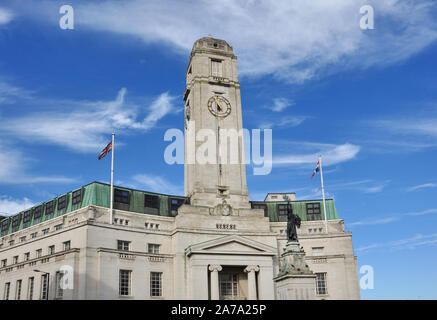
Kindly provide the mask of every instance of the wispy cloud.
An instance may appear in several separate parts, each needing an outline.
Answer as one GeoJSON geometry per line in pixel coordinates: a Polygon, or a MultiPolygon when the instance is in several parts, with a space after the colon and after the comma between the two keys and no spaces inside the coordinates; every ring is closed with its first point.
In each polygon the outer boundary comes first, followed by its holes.
{"type": "Polygon", "coordinates": [[[318,154],[323,154],[323,164],[327,166],[333,165],[354,159],[360,150],[360,146],[355,145],[347,143],[341,145],[319,144],[319,148],[318,152],[311,153],[307,154],[295,154],[283,155],[274,157],[273,162],[276,165],[296,165],[311,164],[315,164],[317,161],[318,154]]]}
{"type": "Polygon", "coordinates": [[[182,185],[183,184],[177,185],[172,182],[170,182],[164,177],[152,174],[138,174],[132,177],[133,182],[128,184],[135,186],[136,188],[143,189],[147,191],[155,192],[160,193],[165,193],[175,195],[183,195],[184,191],[182,185]]]}
{"type": "Polygon", "coordinates": [[[12,103],[16,101],[14,100],[21,99],[28,99],[32,97],[33,92],[29,90],[27,90],[23,88],[14,86],[5,81],[0,79],[0,104],[3,103],[12,103]]]}
{"type": "Polygon", "coordinates": [[[422,189],[429,188],[433,188],[437,187],[437,184],[435,183],[425,183],[427,184],[423,184],[410,187],[406,190],[409,192],[416,191],[422,189]]]}
{"type": "Polygon", "coordinates": [[[26,172],[31,160],[28,155],[25,154],[19,150],[15,149],[8,144],[4,143],[0,140],[0,184],[19,184],[42,183],[70,183],[76,181],[76,179],[62,176],[54,176],[56,175],[46,176],[32,175],[26,172]]]}
{"type": "Polygon", "coordinates": [[[36,204],[27,198],[19,199],[15,199],[11,197],[7,196],[0,196],[0,215],[11,215],[22,211],[32,207],[36,204]]]}
{"type": "Polygon", "coordinates": [[[368,245],[358,247],[357,250],[359,252],[369,251],[369,250],[378,248],[383,249],[399,250],[408,249],[413,249],[420,246],[434,245],[437,244],[437,233],[432,234],[428,234],[426,235],[418,234],[412,237],[398,240],[395,240],[387,242],[383,242],[375,243],[368,245]]]}
{"type": "Polygon", "coordinates": [[[352,227],[356,226],[373,225],[386,224],[398,221],[404,218],[404,217],[413,216],[420,216],[432,214],[436,214],[437,213],[437,209],[433,208],[432,209],[428,209],[420,211],[409,212],[405,213],[401,213],[391,214],[390,216],[383,218],[371,218],[354,222],[350,223],[346,224],[352,227]]]}
{"type": "MultiPolygon", "coordinates": [[[[125,1],[107,0],[98,2],[82,1],[75,1],[76,18],[81,24],[81,30],[91,29],[121,35],[129,35],[146,43],[157,42],[163,43],[185,55],[190,50],[195,40],[210,33],[219,38],[226,39],[235,49],[240,58],[240,70],[243,75],[255,76],[269,74],[289,82],[299,83],[328,74],[351,68],[367,68],[373,66],[386,66],[404,60],[421,51],[437,38],[437,29],[433,11],[436,4],[429,0],[405,1],[383,0],[334,1],[318,0],[298,0],[294,1],[284,0],[271,1],[265,0],[226,0],[222,1],[202,0],[185,2],[168,0],[143,1],[137,0],[125,1]],[[378,18],[375,30],[362,31],[359,26],[361,16],[359,12],[361,5],[373,5],[378,18]]],[[[44,21],[59,19],[54,2],[39,0],[31,3],[40,14],[36,17],[44,17],[44,21]]]]}
{"type": "Polygon", "coordinates": [[[0,6],[0,25],[9,23],[13,18],[13,16],[12,12],[8,9],[2,8],[0,6]]]}
{"type": "Polygon", "coordinates": [[[62,110],[73,110],[71,111],[54,111],[31,113],[18,117],[3,119],[3,124],[0,130],[6,134],[23,139],[27,142],[36,141],[43,143],[54,144],[76,151],[85,152],[96,152],[106,143],[108,135],[112,132],[132,129],[146,131],[155,127],[158,121],[168,114],[180,111],[173,104],[175,97],[171,96],[166,92],[160,95],[147,107],[140,110],[149,112],[143,120],[138,120],[139,107],[126,103],[125,98],[128,91],[123,87],[118,93],[115,100],[105,101],[55,101],[47,102],[53,105],[63,106],[62,110]]]}
{"type": "Polygon", "coordinates": [[[259,128],[264,129],[269,129],[273,127],[279,128],[280,127],[295,127],[299,125],[307,119],[307,117],[303,116],[284,116],[284,117],[272,119],[268,119],[263,122],[259,124],[259,128]]]}

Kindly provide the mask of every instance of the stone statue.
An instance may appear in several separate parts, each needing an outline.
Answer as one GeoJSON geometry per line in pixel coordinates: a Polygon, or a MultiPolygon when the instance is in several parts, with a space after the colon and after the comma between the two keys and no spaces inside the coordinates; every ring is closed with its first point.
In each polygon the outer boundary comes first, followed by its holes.
{"type": "Polygon", "coordinates": [[[296,227],[300,228],[301,222],[301,221],[300,217],[294,214],[293,214],[290,203],[289,205],[288,203],[288,213],[287,232],[287,237],[288,241],[298,241],[297,235],[297,231],[296,227]]]}

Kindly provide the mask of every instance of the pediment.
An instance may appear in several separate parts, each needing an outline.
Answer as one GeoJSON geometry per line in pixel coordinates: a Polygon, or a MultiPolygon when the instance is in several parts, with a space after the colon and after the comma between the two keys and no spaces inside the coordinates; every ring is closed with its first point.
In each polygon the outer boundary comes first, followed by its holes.
{"type": "Polygon", "coordinates": [[[270,255],[268,256],[276,255],[277,253],[276,249],[270,246],[264,244],[244,237],[238,236],[232,235],[234,236],[227,236],[196,244],[190,246],[186,249],[186,253],[188,256],[192,254],[224,254],[253,255],[270,255]]]}

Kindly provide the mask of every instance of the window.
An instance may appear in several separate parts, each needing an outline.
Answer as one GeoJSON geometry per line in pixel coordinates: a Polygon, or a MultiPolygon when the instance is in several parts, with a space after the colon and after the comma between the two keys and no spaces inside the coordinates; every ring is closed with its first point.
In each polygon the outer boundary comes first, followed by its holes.
{"type": "Polygon", "coordinates": [[[10,246],[13,246],[15,244],[15,240],[10,240],[9,243],[10,246]]]}
{"type": "Polygon", "coordinates": [[[6,282],[8,283],[5,283],[4,296],[4,300],[9,300],[10,284],[10,282],[6,282]]]}
{"type": "Polygon", "coordinates": [[[120,270],[119,277],[119,295],[122,296],[129,296],[130,294],[131,270],[120,270]]]}
{"type": "Polygon", "coordinates": [[[26,236],[22,236],[21,238],[20,236],[20,242],[25,242],[26,240],[26,236]]]}
{"type": "Polygon", "coordinates": [[[308,221],[321,220],[321,214],[320,207],[320,203],[307,203],[306,206],[307,215],[307,219],[308,221]]]}
{"type": "Polygon", "coordinates": [[[27,210],[29,211],[24,212],[23,217],[23,223],[29,223],[31,221],[32,217],[32,210],[27,210]]]}
{"type": "Polygon", "coordinates": [[[21,294],[22,280],[17,280],[16,283],[16,294],[15,296],[16,300],[20,300],[21,298],[21,294]]]}
{"type": "Polygon", "coordinates": [[[63,287],[62,283],[63,279],[63,272],[59,271],[57,271],[56,274],[56,288],[55,297],[58,299],[62,299],[63,297],[63,287]]]}
{"type": "Polygon", "coordinates": [[[129,204],[129,191],[122,190],[118,189],[115,189],[114,192],[114,201],[119,203],[128,204],[129,204]]]}
{"type": "Polygon", "coordinates": [[[71,246],[71,242],[69,241],[65,241],[67,242],[63,242],[63,249],[64,251],[69,250],[70,250],[71,246]]]}
{"type": "Polygon", "coordinates": [[[33,214],[34,220],[37,220],[41,218],[42,216],[42,206],[39,206],[33,209],[33,214]]]}
{"type": "Polygon", "coordinates": [[[45,206],[45,215],[48,216],[53,214],[54,212],[55,201],[53,200],[48,202],[47,202],[45,206]]]}
{"type": "Polygon", "coordinates": [[[212,76],[216,76],[221,77],[222,75],[222,62],[219,60],[211,60],[211,74],[212,76]]]}
{"type": "Polygon", "coordinates": [[[252,210],[253,209],[260,209],[264,210],[264,216],[268,216],[267,211],[267,205],[263,203],[251,203],[252,210]]]}
{"type": "Polygon", "coordinates": [[[150,275],[150,295],[153,296],[162,296],[162,273],[160,272],[151,272],[150,275]]]}
{"type": "Polygon", "coordinates": [[[278,204],[277,206],[278,214],[281,215],[286,215],[284,216],[288,215],[288,208],[287,210],[288,204],[278,204]]]}
{"type": "Polygon", "coordinates": [[[1,262],[1,267],[3,268],[7,266],[7,259],[3,259],[1,262]]]}
{"type": "Polygon", "coordinates": [[[326,282],[327,277],[327,273],[316,273],[316,290],[318,295],[326,295],[327,293],[327,280],[326,282]]]}
{"type": "Polygon", "coordinates": [[[117,246],[118,250],[127,251],[129,251],[130,243],[129,241],[118,240],[117,242],[118,244],[117,246]]]}
{"type": "Polygon", "coordinates": [[[312,250],[312,255],[315,256],[322,256],[324,255],[323,251],[324,247],[313,247],[312,250]]]}
{"type": "Polygon", "coordinates": [[[67,205],[67,195],[65,195],[63,196],[58,198],[58,202],[57,205],[58,211],[62,211],[60,212],[64,213],[67,205]]]}
{"type": "Polygon", "coordinates": [[[43,235],[44,235],[48,234],[50,229],[48,228],[42,230],[43,235]]]}
{"type": "Polygon", "coordinates": [[[34,277],[30,277],[28,280],[28,300],[33,300],[34,281],[34,277]]]}
{"type": "Polygon", "coordinates": [[[56,231],[61,230],[63,226],[63,224],[58,224],[60,225],[57,225],[54,227],[56,231]]]}
{"type": "Polygon", "coordinates": [[[43,274],[41,280],[41,299],[43,300],[47,300],[48,298],[48,284],[49,274],[43,274]]]}
{"type": "Polygon", "coordinates": [[[3,232],[7,232],[9,228],[9,225],[10,219],[4,219],[1,224],[1,231],[3,232]]]}
{"type": "Polygon", "coordinates": [[[51,246],[49,246],[48,249],[48,253],[49,255],[53,255],[55,252],[55,246],[53,245],[51,246]]]}
{"type": "Polygon", "coordinates": [[[238,299],[239,295],[238,290],[239,292],[238,283],[238,274],[230,273],[219,273],[219,284],[220,298],[223,299],[238,299]]]}
{"type": "Polygon", "coordinates": [[[81,206],[80,205],[82,200],[82,189],[75,191],[72,194],[72,203],[73,209],[76,209],[81,206]]]}
{"type": "Polygon", "coordinates": [[[37,237],[37,232],[35,232],[31,234],[31,237],[32,239],[37,237]]]}
{"type": "Polygon", "coordinates": [[[145,202],[144,206],[145,208],[144,212],[150,214],[159,214],[159,198],[158,196],[145,194],[145,202]]]}
{"type": "Polygon", "coordinates": [[[37,251],[36,249],[36,257],[38,258],[42,256],[42,249],[38,249],[37,251]]]}
{"type": "Polygon", "coordinates": [[[160,246],[159,244],[155,244],[149,243],[148,246],[148,253],[157,254],[159,254],[159,250],[160,246]]]}
{"type": "Polygon", "coordinates": [[[13,264],[17,264],[18,262],[18,256],[14,256],[13,259],[13,264]]]}
{"type": "Polygon", "coordinates": [[[173,216],[177,215],[178,208],[184,203],[184,199],[169,198],[169,204],[171,215],[173,216]]]}
{"type": "Polygon", "coordinates": [[[24,260],[26,261],[30,260],[30,252],[28,252],[24,254],[24,260]]]}
{"type": "Polygon", "coordinates": [[[21,222],[21,214],[18,214],[12,217],[12,231],[14,232],[18,230],[21,222]]]}

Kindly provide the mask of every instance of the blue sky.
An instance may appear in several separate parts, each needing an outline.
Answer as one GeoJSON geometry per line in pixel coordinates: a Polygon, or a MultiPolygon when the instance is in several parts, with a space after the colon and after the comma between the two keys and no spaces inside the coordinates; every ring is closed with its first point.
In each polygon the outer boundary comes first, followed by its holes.
{"type": "Polygon", "coordinates": [[[238,57],[242,98],[244,127],[251,129],[269,127],[273,130],[273,170],[268,176],[254,176],[248,166],[248,186],[252,201],[263,199],[267,192],[295,191],[299,199],[321,198],[319,179],[310,180],[319,152],[323,154],[326,195],[335,199],[339,214],[353,235],[354,248],[358,258],[358,266],[371,265],[375,273],[375,289],[361,291],[362,299],[436,299],[437,265],[437,207],[436,203],[437,176],[433,166],[437,153],[437,37],[436,4],[427,0],[405,1],[388,0],[372,1],[275,1],[71,1],[75,14],[75,30],[61,30],[59,25],[61,1],[0,1],[0,211],[12,214],[93,181],[109,181],[109,157],[98,162],[97,155],[110,139],[111,131],[117,132],[116,183],[157,192],[183,194],[183,165],[166,165],[163,158],[165,148],[164,133],[169,128],[183,128],[183,95],[189,53],[195,40],[209,34],[228,41],[238,57]],[[365,4],[373,5],[375,12],[375,30],[361,30],[359,8],[365,4]]]}

